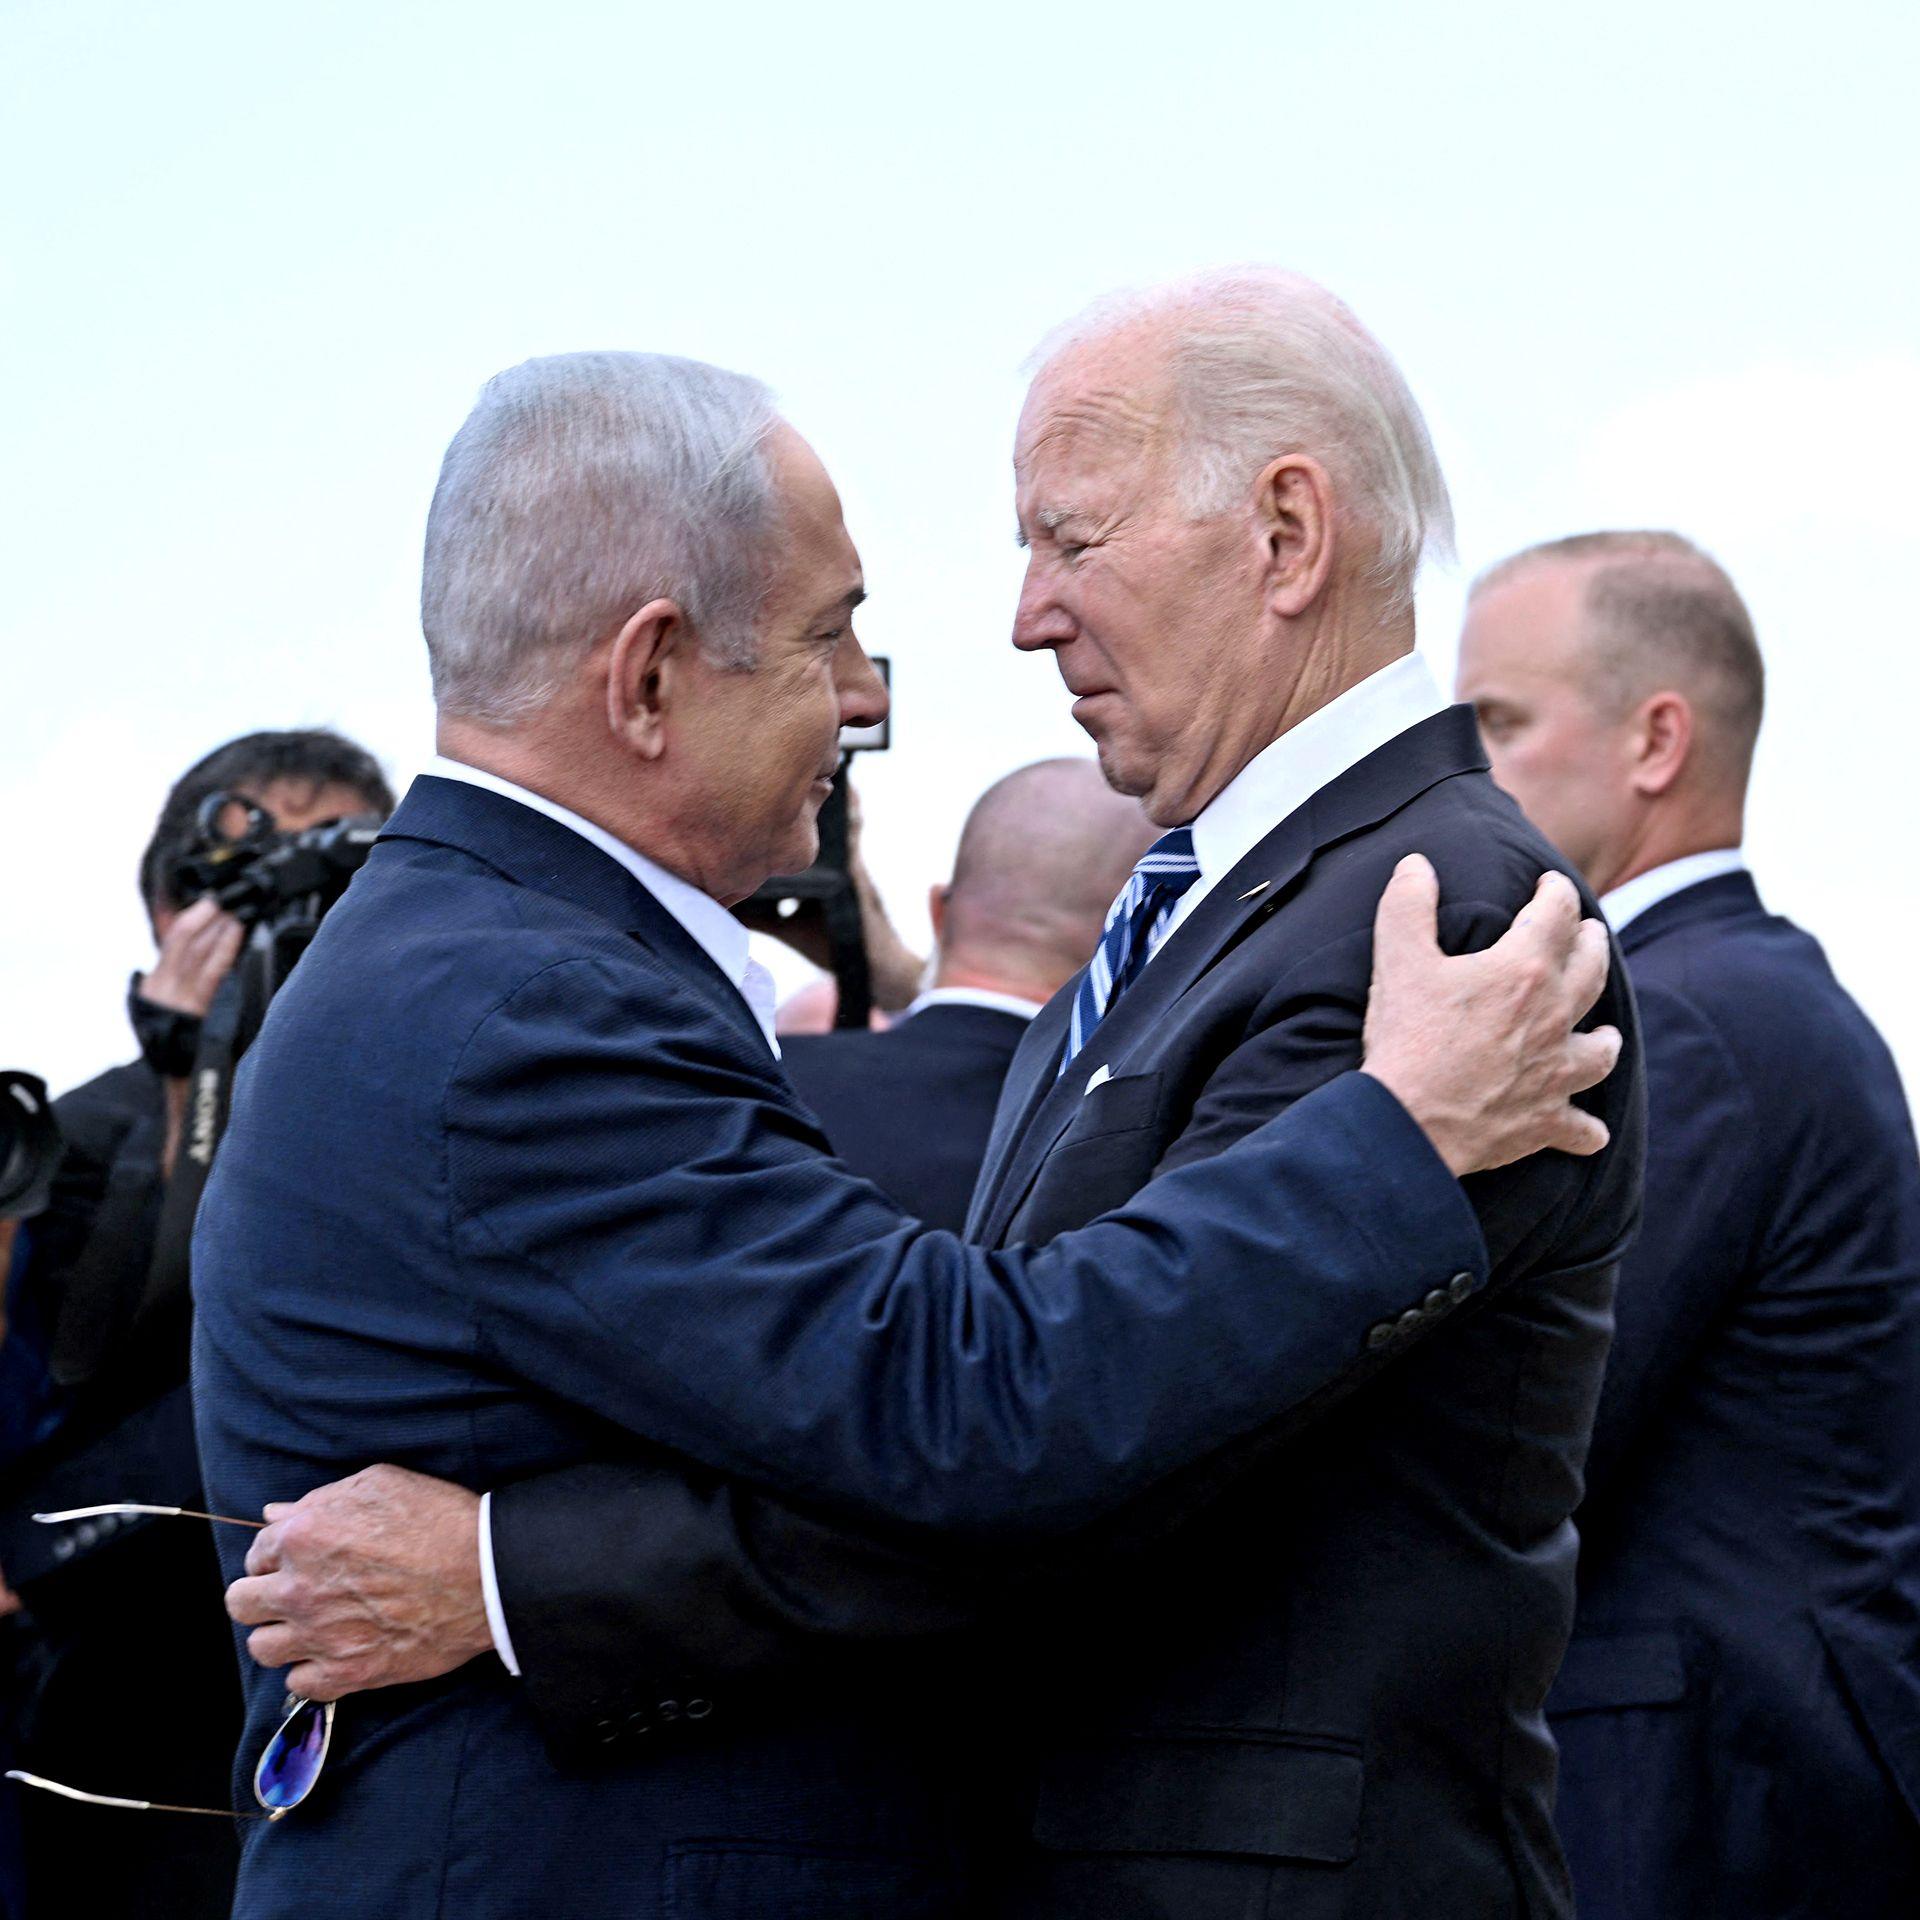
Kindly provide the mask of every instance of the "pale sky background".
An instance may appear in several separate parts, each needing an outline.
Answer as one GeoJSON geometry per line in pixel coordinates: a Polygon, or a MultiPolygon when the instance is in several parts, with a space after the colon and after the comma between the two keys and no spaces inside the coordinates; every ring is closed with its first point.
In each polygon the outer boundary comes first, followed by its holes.
{"type": "Polygon", "coordinates": [[[1914,235],[1920,8],[1903,4],[1318,5],[655,8],[636,4],[30,4],[0,3],[0,314],[8,379],[0,455],[7,915],[0,937],[0,1058],[65,1086],[133,1052],[121,1006],[127,972],[149,958],[134,865],[168,782],[207,747],[254,727],[331,723],[373,747],[401,785],[430,752],[431,716],[414,603],[420,535],[440,453],[486,376],[531,354],[606,346],[680,351],[767,378],[839,478],[873,593],[862,637],[895,660],[895,750],[863,768],[872,866],[911,937],[971,798],[998,774],[1042,754],[1085,750],[1051,666],[1006,644],[1017,579],[1007,462],[1024,355],[1047,328],[1099,292],[1207,265],[1265,259],[1308,270],[1344,295],[1397,355],[1426,408],[1456,496],[1464,564],[1422,590],[1422,647],[1447,679],[1465,577],[1523,542],[1605,524],[1674,525],[1715,550],[1753,603],[1772,679],[1748,848],[1770,901],[1812,927],[1920,1082],[1913,564],[1920,497],[1920,283],[1914,235]]]}

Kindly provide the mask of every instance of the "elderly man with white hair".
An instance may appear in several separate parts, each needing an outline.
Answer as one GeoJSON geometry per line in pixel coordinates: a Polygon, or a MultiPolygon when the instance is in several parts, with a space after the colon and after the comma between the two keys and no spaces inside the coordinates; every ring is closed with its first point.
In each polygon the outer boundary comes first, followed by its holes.
{"type": "MultiPolygon", "coordinates": [[[[274,1750],[260,1792],[303,1805],[250,1837],[238,1913],[677,1915],[1454,1914],[1561,1910],[1542,1698],[1565,1639],[1580,1461],[1606,1346],[1613,1265],[1637,1198],[1638,1087],[1629,1002],[1601,984],[1607,948],[1554,855],[1488,781],[1469,714],[1444,709],[1412,655],[1412,572],[1447,511],[1425,428],[1392,363],[1343,307],[1308,282],[1254,275],[1177,289],[1097,313],[1048,354],[1021,420],[1015,476],[1030,564],[1014,641],[1054,653],[1107,773],[1165,828],[1112,906],[1096,959],[1034,1022],[1012,1068],[965,1240],[918,1228],[830,1159],[772,1058],[764,998],[723,904],[806,855],[838,724],[875,717],[881,696],[850,629],[860,570],[820,464],[733,376],[617,357],[524,368],[494,386],[450,452],[429,535],[427,614],[447,759],[416,790],[276,1007],[248,1075],[198,1238],[200,1428],[212,1494],[240,1516],[280,1500],[228,1599],[257,1659],[311,1701],[296,1727],[335,1746],[321,1782],[274,1750]]],[[[272,1734],[280,1685],[254,1676],[253,1739],[272,1734]]]]}

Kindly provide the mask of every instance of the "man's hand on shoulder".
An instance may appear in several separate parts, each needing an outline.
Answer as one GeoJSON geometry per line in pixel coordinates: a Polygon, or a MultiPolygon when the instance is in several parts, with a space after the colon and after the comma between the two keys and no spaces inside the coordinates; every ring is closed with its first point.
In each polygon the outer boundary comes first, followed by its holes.
{"type": "Polygon", "coordinates": [[[478,1496],[463,1488],[389,1465],[378,1465],[309,1493],[296,1503],[266,1507],[267,1524],[246,1556],[247,1575],[227,1589],[226,1608],[233,1620],[253,1628],[247,1651],[262,1666],[288,1668],[287,1687],[302,1699],[329,1700],[367,1689],[433,1679],[492,1649],[479,1566],[478,1496]]]}
{"type": "Polygon", "coordinates": [[[1396,1094],[1456,1176],[1497,1167],[1549,1148],[1580,1155],[1598,1153],[1610,1139],[1605,1123],[1572,1105],[1572,1096],[1605,1080],[1619,1058],[1622,1036],[1613,1026],[1574,1031],[1604,991],[1609,967],[1608,931],[1599,920],[1583,919],[1577,889],[1560,873],[1545,874],[1532,900],[1498,942],[1482,952],[1448,957],[1438,943],[1439,882],[1430,863],[1417,854],[1400,861],[1383,894],[1375,922],[1373,974],[1365,1025],[1363,1068],[1396,1094]]]}

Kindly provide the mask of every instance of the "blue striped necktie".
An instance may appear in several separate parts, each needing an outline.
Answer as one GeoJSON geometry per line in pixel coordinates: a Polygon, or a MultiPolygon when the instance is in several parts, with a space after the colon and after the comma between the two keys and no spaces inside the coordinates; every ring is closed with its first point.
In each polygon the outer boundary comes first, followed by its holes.
{"type": "Polygon", "coordinates": [[[1143,856],[1108,912],[1099,946],[1076,991],[1060,1074],[1080,1051],[1119,993],[1140,973],[1165,938],[1175,907],[1200,874],[1190,829],[1181,826],[1163,835],[1143,856]]]}

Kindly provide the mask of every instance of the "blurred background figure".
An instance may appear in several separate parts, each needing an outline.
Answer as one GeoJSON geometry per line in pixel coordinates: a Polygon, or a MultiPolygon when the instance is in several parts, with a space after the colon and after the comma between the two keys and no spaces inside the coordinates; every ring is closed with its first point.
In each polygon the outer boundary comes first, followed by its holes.
{"type": "Polygon", "coordinates": [[[1156,833],[1137,801],[1114,793],[1092,760],[1061,758],[1038,762],[998,780],[974,805],[963,827],[950,880],[931,887],[929,905],[936,946],[925,989],[884,1032],[837,1031],[783,1041],[783,1064],[841,1157],[929,1224],[960,1230],[988,1139],[1000,1085],[1028,1023],[1051,996],[1089,960],[1100,938],[1105,912],[1156,833]]]}
{"type": "Polygon", "coordinates": [[[1650,1103],[1644,1227],[1618,1282],[1617,1328],[1586,1474],[1577,1630],[1549,1704],[1562,1755],[1558,1816],[1583,1920],[1831,1915],[1880,1920],[1920,1913],[1920,1167],[1900,1082],[1888,1052],[1807,933],[1767,911],[1740,854],[1745,797],[1763,705],[1762,661],[1743,599],[1716,562],[1674,533],[1612,532],[1548,542],[1495,566],[1474,584],[1462,637],[1458,694],[1477,708],[1496,778],[1582,869],[1617,932],[1641,1008],[1650,1103]]]}
{"type": "Polygon", "coordinates": [[[906,942],[895,927],[865,861],[862,848],[863,820],[860,793],[851,781],[851,753],[844,760],[819,821],[821,852],[801,884],[815,890],[797,895],[787,892],[790,881],[776,877],[731,910],[749,929],[780,942],[822,970],[822,975],[789,994],[776,1009],[775,1030],[777,1036],[829,1033],[841,1025],[840,971],[851,964],[865,987],[869,1008],[863,1025],[880,1031],[915,998],[926,970],[926,959],[906,942]],[[823,882],[845,893],[852,911],[843,915],[838,941],[819,888],[823,882]]]}
{"type": "MultiPolygon", "coordinates": [[[[783,1041],[789,1036],[826,1035],[836,1030],[838,1003],[837,982],[830,976],[824,976],[802,985],[780,1003],[776,1011],[775,1032],[783,1041]]],[[[873,1031],[883,1031],[890,1023],[890,1017],[877,1002],[870,1011],[869,1024],[873,1031]]]]}
{"type": "MultiPolygon", "coordinates": [[[[7,1421],[8,1456],[0,1462],[0,1560],[26,1607],[12,1622],[12,1763],[98,1791],[214,1807],[231,1804],[230,1772],[241,1723],[238,1677],[216,1561],[204,1527],[177,1521],[87,1521],[56,1532],[31,1527],[32,1510],[130,1498],[201,1504],[187,1390],[191,1309],[184,1243],[168,1258],[165,1201],[188,1119],[189,1087],[206,1019],[244,947],[248,927],[206,892],[193,899],[184,873],[209,850],[208,805],[222,794],[265,835],[292,834],[338,818],[387,814],[393,797],[374,757],[335,733],[314,730],[250,733],[208,754],[174,784],[139,864],[139,886],[159,952],[131,982],[127,1006],[141,1053],[53,1103],[65,1147],[45,1208],[24,1227],[8,1301],[33,1335],[39,1411],[29,1430],[7,1421]],[[129,1616],[137,1618],[141,1659],[127,1660],[129,1616]]],[[[100,1811],[40,1796],[24,1821],[28,1915],[92,1912],[125,1920],[224,1920],[231,1904],[235,1838],[223,1821],[157,1818],[109,1840],[100,1811]]]]}

